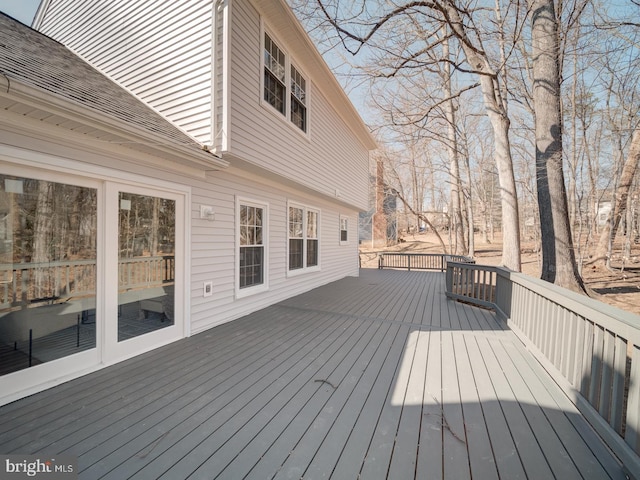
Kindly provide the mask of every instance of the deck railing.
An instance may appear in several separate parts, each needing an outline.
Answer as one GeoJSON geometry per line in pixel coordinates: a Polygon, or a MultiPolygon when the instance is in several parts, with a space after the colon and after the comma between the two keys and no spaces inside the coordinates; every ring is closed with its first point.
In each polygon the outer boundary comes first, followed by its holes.
{"type": "MultiPolygon", "coordinates": [[[[41,302],[54,302],[61,297],[96,295],[96,260],[77,260],[56,262],[12,264],[0,264],[0,308],[13,308],[41,302]]],[[[120,260],[119,265],[119,289],[126,290],[165,284],[174,280],[175,256],[154,256],[120,260]]]]}
{"type": "Polygon", "coordinates": [[[473,259],[458,255],[437,254],[415,253],[382,252],[378,256],[378,269],[388,268],[414,270],[434,270],[444,272],[448,261],[461,262],[468,262],[473,263],[473,259]]]}
{"type": "Polygon", "coordinates": [[[498,267],[449,262],[447,266],[446,287],[448,297],[495,309],[497,313],[525,343],[617,455],[630,473],[635,472],[636,478],[640,469],[640,317],[540,280],[498,267]]]}

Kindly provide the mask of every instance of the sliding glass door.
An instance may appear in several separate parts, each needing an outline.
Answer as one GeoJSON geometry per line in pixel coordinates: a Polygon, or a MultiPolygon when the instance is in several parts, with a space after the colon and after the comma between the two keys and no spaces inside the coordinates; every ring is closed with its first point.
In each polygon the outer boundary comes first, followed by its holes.
{"type": "Polygon", "coordinates": [[[184,222],[181,214],[184,204],[184,197],[152,189],[110,184],[107,191],[108,204],[108,223],[118,225],[109,234],[113,241],[108,242],[108,300],[109,307],[108,318],[113,319],[107,326],[107,353],[116,357],[129,356],[181,337],[183,333],[181,312],[182,284],[184,222]]]}
{"type": "Polygon", "coordinates": [[[98,279],[98,186],[85,181],[83,186],[66,182],[18,175],[0,174],[0,377],[13,374],[12,378],[21,380],[32,367],[43,366],[39,370],[45,378],[52,371],[59,371],[60,359],[66,359],[64,368],[71,370],[84,368],[88,362],[95,362],[98,334],[96,323],[96,303],[98,279]],[[79,354],[93,352],[90,357],[79,354]],[[46,367],[56,361],[58,366],[46,367]]]}
{"type": "Polygon", "coordinates": [[[3,164],[0,180],[0,401],[77,374],[104,364],[113,363],[182,338],[185,334],[184,319],[186,211],[186,193],[88,179],[3,164]]]}

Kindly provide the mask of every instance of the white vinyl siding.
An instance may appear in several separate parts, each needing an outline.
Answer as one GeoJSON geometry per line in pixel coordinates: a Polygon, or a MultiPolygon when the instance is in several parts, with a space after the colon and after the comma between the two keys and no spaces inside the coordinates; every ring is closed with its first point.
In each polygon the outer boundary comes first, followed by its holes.
{"type": "MultiPolygon", "coordinates": [[[[335,240],[335,222],[343,208],[320,197],[308,197],[301,192],[275,183],[264,183],[227,172],[219,172],[204,181],[198,181],[193,189],[192,286],[192,331],[198,332],[218,324],[223,323],[321,285],[344,277],[358,275],[358,255],[356,242],[348,247],[340,247],[335,240]],[[234,250],[236,238],[236,199],[239,195],[257,204],[268,204],[268,266],[265,277],[269,288],[255,295],[237,296],[236,271],[237,255],[234,250]],[[287,268],[288,256],[288,218],[289,196],[314,206],[319,213],[318,239],[322,269],[316,268],[313,274],[291,275],[287,268]],[[199,217],[201,204],[214,205],[216,217],[213,222],[199,217]],[[213,296],[204,298],[202,294],[203,282],[213,282],[213,296]]],[[[357,210],[350,213],[357,216],[357,210]]]]}
{"type": "MultiPolygon", "coordinates": [[[[279,113],[260,104],[263,96],[262,86],[263,27],[257,11],[247,1],[235,1],[233,8],[231,70],[231,82],[233,86],[230,99],[231,131],[230,151],[249,162],[292,181],[298,182],[322,194],[356,206],[365,211],[368,207],[368,151],[353,135],[350,128],[331,105],[311,78],[307,78],[307,136],[289,121],[277,121],[279,113]]],[[[293,57],[294,66],[304,71],[304,58],[293,57]]],[[[289,45],[279,45],[285,53],[290,50],[289,45]]]]}
{"type": "Polygon", "coordinates": [[[155,108],[202,143],[213,144],[212,119],[212,76],[211,69],[212,47],[212,1],[200,0],[185,2],[158,2],[154,0],[142,0],[134,2],[114,2],[110,0],[51,0],[39,30],[73,49],[95,66],[155,108]]]}
{"type": "MultiPolygon", "coordinates": [[[[230,16],[230,35],[226,41],[222,33],[223,19],[220,13],[214,33],[214,0],[196,0],[185,2],[146,0],[115,2],[108,0],[51,0],[40,30],[67,45],[158,110],[201,142],[215,147],[257,167],[329,197],[364,210],[368,209],[368,151],[337,111],[340,106],[331,104],[313,78],[305,76],[304,109],[306,134],[291,121],[291,83],[286,83],[287,120],[275,121],[281,114],[261,104],[264,73],[262,67],[264,25],[251,0],[232,0],[224,14],[230,16]],[[221,74],[224,66],[228,66],[228,78],[221,74]],[[212,72],[212,58],[215,62],[216,72],[212,72]],[[214,37],[217,44],[215,52],[212,47],[214,37]]],[[[300,74],[313,69],[314,56],[291,55],[290,62],[300,74]]],[[[284,52],[300,51],[300,45],[278,44],[284,52]]],[[[280,39],[275,28],[275,40],[280,39]]]]}

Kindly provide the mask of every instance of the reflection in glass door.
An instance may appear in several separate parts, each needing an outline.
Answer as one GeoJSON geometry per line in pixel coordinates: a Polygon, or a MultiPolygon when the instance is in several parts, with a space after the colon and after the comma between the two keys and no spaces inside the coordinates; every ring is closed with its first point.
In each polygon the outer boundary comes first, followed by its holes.
{"type": "MultiPolygon", "coordinates": [[[[19,371],[96,348],[97,234],[97,189],[44,180],[0,174],[0,376],[19,371]]],[[[80,368],[86,360],[77,360],[76,368],[80,368]]]]}
{"type": "Polygon", "coordinates": [[[118,331],[117,338],[119,342],[173,326],[175,322],[175,269],[176,247],[176,201],[160,197],[123,192],[119,192],[118,229],[118,331]]]}

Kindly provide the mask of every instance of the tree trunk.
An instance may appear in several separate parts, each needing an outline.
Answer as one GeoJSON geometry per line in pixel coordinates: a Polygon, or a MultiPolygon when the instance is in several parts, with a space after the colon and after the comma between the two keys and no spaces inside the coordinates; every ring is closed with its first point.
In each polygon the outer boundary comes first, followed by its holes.
{"type": "Polygon", "coordinates": [[[567,205],[567,198],[563,172],[561,103],[560,92],[559,50],[556,18],[553,0],[531,0],[529,4],[532,17],[533,96],[535,116],[536,158],[536,171],[539,209],[541,221],[542,249],[542,279],[572,290],[585,293],[585,289],[576,264],[567,205]]]}
{"type": "MultiPolygon", "coordinates": [[[[444,62],[442,75],[444,84],[444,94],[449,99],[445,102],[444,107],[447,124],[447,147],[449,158],[450,168],[449,172],[450,180],[450,196],[452,208],[451,217],[451,224],[454,236],[453,241],[454,246],[453,251],[456,255],[466,255],[467,251],[464,235],[461,200],[461,186],[457,136],[456,127],[455,108],[452,97],[451,78],[450,63],[444,62]]],[[[444,38],[442,45],[443,51],[443,58],[449,59],[449,46],[447,38],[447,29],[445,25],[443,28],[444,38]]]]}
{"type": "Polygon", "coordinates": [[[602,230],[595,254],[595,259],[600,263],[605,263],[610,254],[610,238],[612,244],[615,239],[621,218],[624,214],[627,207],[627,200],[640,159],[640,130],[635,130],[632,139],[628,156],[626,160],[621,174],[620,181],[615,193],[615,202],[607,221],[602,230]]]}
{"type": "Polygon", "coordinates": [[[502,264],[511,270],[521,271],[521,264],[518,201],[509,136],[510,122],[501,99],[497,73],[493,72],[485,53],[473,47],[457,8],[449,2],[445,6],[450,25],[454,33],[460,40],[468,64],[478,72],[485,108],[493,130],[495,145],[495,156],[501,192],[503,245],[502,256],[502,264]]]}
{"type": "Polygon", "coordinates": [[[159,240],[158,236],[160,231],[159,225],[160,226],[159,220],[160,206],[161,199],[158,197],[153,197],[152,202],[152,216],[150,247],[150,255],[155,257],[158,253],[159,240]]]}
{"type": "MultiPolygon", "coordinates": [[[[44,264],[51,261],[51,251],[53,239],[54,215],[53,201],[54,189],[54,183],[43,180],[38,180],[38,189],[33,232],[33,250],[32,263],[40,264],[44,264]]],[[[46,267],[38,267],[34,269],[35,276],[34,291],[35,298],[42,298],[51,295],[46,281],[48,276],[46,267]]]]}

